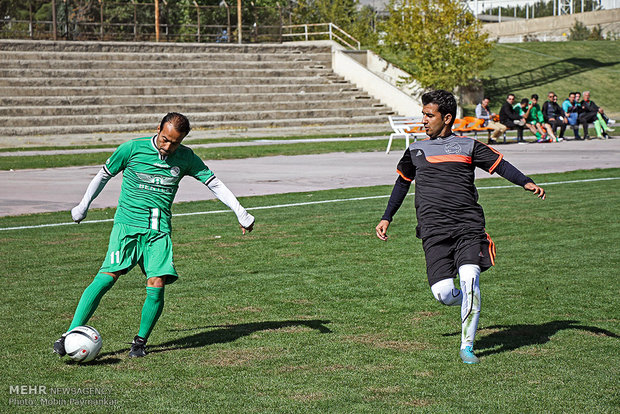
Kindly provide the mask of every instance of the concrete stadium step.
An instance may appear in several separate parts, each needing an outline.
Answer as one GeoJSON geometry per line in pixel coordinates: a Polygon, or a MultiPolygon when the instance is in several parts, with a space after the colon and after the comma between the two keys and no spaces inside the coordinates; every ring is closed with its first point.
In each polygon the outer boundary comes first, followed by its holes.
{"type": "Polygon", "coordinates": [[[259,44],[243,45],[229,44],[33,41],[0,40],[0,58],[4,63],[0,68],[0,136],[26,136],[34,134],[80,134],[145,130],[152,131],[155,123],[168,111],[179,111],[188,115],[194,127],[215,129],[238,128],[270,128],[300,126],[386,124],[386,116],[394,111],[331,71],[331,46],[323,44],[259,44]]]}
{"type": "MultiPolygon", "coordinates": [[[[192,123],[192,128],[220,130],[264,128],[307,127],[316,127],[333,125],[340,127],[344,125],[353,125],[357,128],[365,124],[376,126],[385,124],[385,130],[390,129],[385,116],[360,116],[345,118],[340,117],[277,119],[242,121],[194,121],[193,114],[188,114],[192,123]]],[[[157,125],[152,121],[132,124],[86,125],[58,126],[30,127],[6,127],[2,132],[2,136],[13,136],[52,135],[126,132],[145,131],[145,136],[153,133],[157,125]]],[[[161,119],[161,114],[154,114],[150,117],[157,120],[161,119]]],[[[291,133],[296,132],[291,129],[291,133]]]]}
{"type": "MultiPolygon", "coordinates": [[[[215,122],[265,120],[292,118],[331,117],[349,118],[359,116],[370,116],[378,114],[388,115],[394,113],[384,108],[383,113],[377,110],[383,108],[353,107],[342,107],[335,109],[318,108],[314,109],[293,109],[254,111],[198,112],[185,112],[192,122],[215,122]]],[[[176,110],[172,107],[155,115],[151,113],[121,114],[93,114],[46,116],[0,116],[0,125],[9,125],[13,127],[46,126],[64,126],[88,124],[93,125],[100,125],[144,123],[152,119],[161,118],[165,112],[176,110]]]]}
{"type": "MultiPolygon", "coordinates": [[[[231,103],[231,98],[229,94],[192,94],[182,95],[178,94],[164,95],[160,94],[156,96],[150,95],[122,95],[100,96],[5,96],[1,100],[6,107],[23,105],[28,107],[45,106],[67,106],[102,105],[125,105],[150,103],[156,100],[158,104],[197,103],[209,104],[231,103]]],[[[334,91],[332,92],[308,92],[301,93],[297,92],[268,93],[262,93],[240,94],[236,97],[234,102],[287,102],[291,104],[306,100],[315,101],[341,100],[347,99],[377,102],[367,95],[352,91],[334,91]]]]}
{"type": "Polygon", "coordinates": [[[35,69],[46,70],[116,70],[161,70],[164,65],[166,70],[195,70],[208,66],[209,70],[216,70],[227,72],[232,69],[236,71],[243,70],[258,70],[267,71],[321,69],[327,69],[327,65],[313,62],[283,61],[260,61],[256,62],[250,61],[210,61],[206,63],[202,60],[194,60],[165,62],[159,61],[118,61],[112,56],[110,60],[105,61],[83,60],[39,60],[35,59],[25,60],[21,59],[3,60],[3,68],[10,69],[31,70],[35,69]]]}
{"type": "MultiPolygon", "coordinates": [[[[112,115],[116,114],[121,115],[148,113],[166,113],[172,111],[184,113],[199,112],[206,112],[213,113],[229,111],[237,112],[246,111],[257,111],[284,110],[294,106],[296,111],[303,111],[311,109],[338,110],[342,108],[368,108],[369,102],[351,99],[333,100],[326,101],[320,100],[313,101],[309,100],[298,101],[293,104],[289,101],[274,102],[267,100],[258,102],[194,103],[185,103],[181,102],[164,104],[154,98],[154,102],[130,105],[90,105],[36,106],[20,106],[0,107],[0,117],[23,116],[33,117],[56,116],[79,116],[83,114],[112,115]]],[[[376,101],[372,108],[380,108],[385,107],[376,101]]]]}
{"type": "Polygon", "coordinates": [[[302,63],[315,62],[331,66],[331,52],[304,52],[299,55],[292,56],[288,53],[186,53],[166,53],[154,54],[150,53],[102,52],[73,52],[19,51],[3,50],[0,42],[0,60],[4,61],[19,60],[29,60],[48,61],[52,60],[73,61],[108,61],[113,60],[119,62],[129,61],[146,62],[184,62],[188,61],[213,62],[250,62],[254,63],[287,62],[302,63]]]}
{"type": "Polygon", "coordinates": [[[191,86],[209,86],[228,85],[232,86],[273,85],[287,85],[291,84],[302,85],[322,85],[339,83],[322,76],[306,77],[272,77],[266,76],[244,77],[217,77],[170,77],[164,78],[146,77],[128,78],[124,77],[112,78],[80,78],[76,77],[54,78],[0,78],[0,86],[6,86],[23,88],[28,87],[59,87],[63,86],[96,87],[131,86],[137,87],[186,85],[191,86]]]}
{"type": "Polygon", "coordinates": [[[242,69],[230,68],[225,70],[215,69],[201,69],[197,68],[185,69],[67,69],[6,69],[0,68],[0,78],[16,78],[20,79],[35,78],[122,78],[140,78],[163,77],[171,78],[186,77],[190,78],[217,77],[227,76],[232,77],[252,77],[264,76],[268,73],[270,77],[311,77],[323,74],[327,75],[332,72],[328,69],[298,69],[300,68],[271,70],[255,69],[242,69]]]}
{"type": "Polygon", "coordinates": [[[39,96],[46,97],[96,95],[104,96],[109,95],[150,95],[154,96],[163,95],[188,94],[229,94],[232,100],[238,99],[236,95],[258,93],[306,93],[310,92],[359,91],[359,89],[350,85],[337,85],[321,83],[314,84],[294,83],[284,85],[280,84],[272,85],[230,85],[223,83],[218,85],[190,86],[179,85],[161,86],[154,85],[140,86],[108,86],[104,87],[90,86],[61,86],[53,87],[41,85],[45,88],[34,86],[30,87],[0,86],[0,95],[13,95],[17,90],[23,96],[39,96]]]}

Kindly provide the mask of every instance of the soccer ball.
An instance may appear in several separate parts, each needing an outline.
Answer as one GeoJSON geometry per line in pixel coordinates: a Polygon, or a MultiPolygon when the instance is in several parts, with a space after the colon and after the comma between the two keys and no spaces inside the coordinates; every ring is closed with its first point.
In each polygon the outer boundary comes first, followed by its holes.
{"type": "Polygon", "coordinates": [[[85,326],[78,326],[67,333],[64,344],[67,355],[74,360],[80,362],[87,362],[93,360],[98,354],[102,346],[102,338],[98,331],[92,327],[84,325],[85,326]]]}

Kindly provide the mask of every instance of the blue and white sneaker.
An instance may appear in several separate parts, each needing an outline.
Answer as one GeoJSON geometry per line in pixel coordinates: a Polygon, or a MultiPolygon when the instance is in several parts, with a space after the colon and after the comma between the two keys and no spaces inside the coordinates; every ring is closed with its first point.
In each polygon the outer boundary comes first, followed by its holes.
{"type": "Polygon", "coordinates": [[[470,364],[475,364],[479,363],[479,359],[477,358],[473,352],[473,350],[472,346],[466,346],[465,348],[460,350],[459,354],[461,358],[463,363],[470,364]]]}

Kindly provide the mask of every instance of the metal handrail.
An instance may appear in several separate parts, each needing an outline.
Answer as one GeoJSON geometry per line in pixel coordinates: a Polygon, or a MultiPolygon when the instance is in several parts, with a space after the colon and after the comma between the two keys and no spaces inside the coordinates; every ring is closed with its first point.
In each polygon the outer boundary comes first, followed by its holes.
{"type": "Polygon", "coordinates": [[[330,40],[336,39],[353,50],[360,50],[361,46],[360,42],[333,23],[315,23],[311,24],[286,25],[282,27],[283,31],[289,29],[291,30],[291,33],[283,33],[281,37],[286,38],[303,37],[306,41],[310,40],[310,37],[328,35],[330,40]],[[319,27],[323,27],[327,25],[327,31],[309,31],[309,28],[319,27]],[[305,30],[300,33],[292,33],[292,30],[297,28],[302,28],[305,30]],[[343,39],[339,34],[352,40],[352,43],[357,44],[355,46],[343,39]]]}

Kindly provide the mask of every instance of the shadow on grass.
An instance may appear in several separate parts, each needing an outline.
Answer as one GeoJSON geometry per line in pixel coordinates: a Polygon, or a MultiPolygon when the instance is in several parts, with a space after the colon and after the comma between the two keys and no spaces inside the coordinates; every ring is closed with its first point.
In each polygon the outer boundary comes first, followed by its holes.
{"type": "MultiPolygon", "coordinates": [[[[571,329],[587,331],[595,335],[610,337],[615,338],[620,338],[617,334],[601,328],[583,325],[579,325],[579,321],[569,320],[564,321],[553,321],[540,324],[496,325],[484,328],[495,332],[479,337],[476,341],[477,356],[486,356],[514,350],[525,346],[540,345],[547,343],[553,335],[563,330],[571,329]]],[[[455,334],[447,334],[445,336],[460,335],[460,332],[455,334]]]]}
{"type": "Polygon", "coordinates": [[[495,100],[502,102],[507,93],[513,93],[515,90],[526,89],[547,84],[556,80],[595,69],[617,65],[620,62],[602,62],[598,60],[590,58],[573,58],[575,57],[549,63],[536,68],[500,77],[483,80],[485,90],[485,94],[495,100]]]}
{"type": "MultiPolygon", "coordinates": [[[[321,333],[331,333],[332,331],[324,325],[331,323],[329,320],[289,320],[287,321],[272,321],[248,323],[243,324],[206,326],[182,330],[173,330],[173,332],[202,331],[191,335],[178,338],[170,341],[147,347],[147,353],[156,353],[184,349],[197,348],[215,344],[232,342],[238,339],[260,331],[275,330],[292,327],[306,327],[312,329],[317,330],[321,333]]],[[[128,352],[129,348],[103,353],[95,360],[89,364],[97,365],[116,364],[122,360],[113,357],[119,354],[128,352]]]]}

